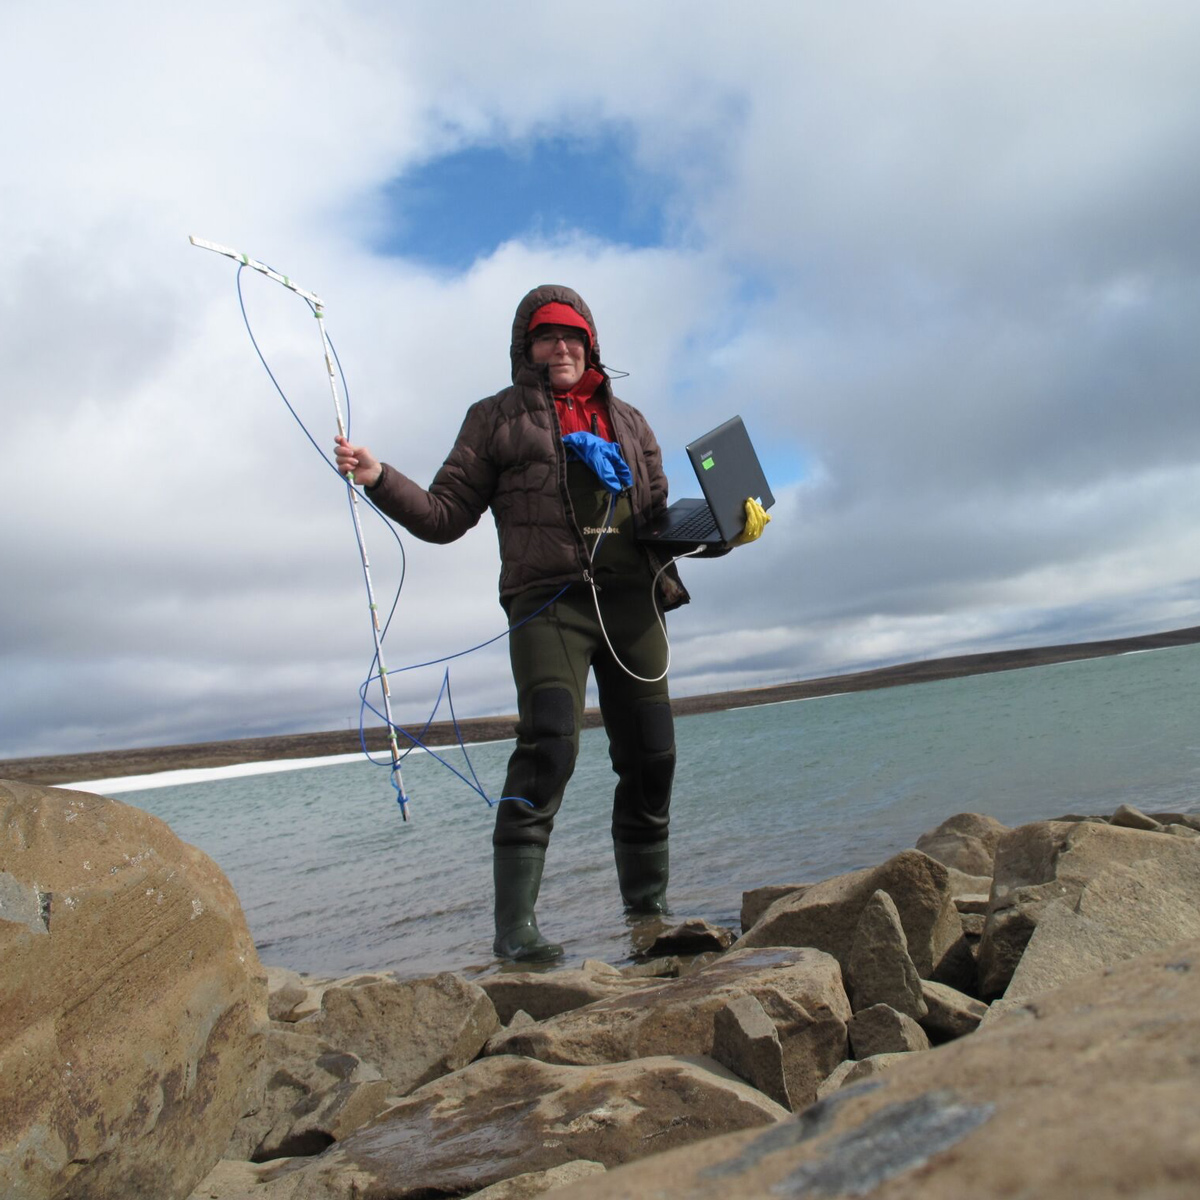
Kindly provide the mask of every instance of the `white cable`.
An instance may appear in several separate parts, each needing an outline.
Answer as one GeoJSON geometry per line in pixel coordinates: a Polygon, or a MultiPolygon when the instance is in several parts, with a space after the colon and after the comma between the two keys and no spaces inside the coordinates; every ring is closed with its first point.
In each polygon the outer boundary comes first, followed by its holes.
{"type": "Polygon", "coordinates": [[[650,678],[640,676],[625,665],[621,660],[608,636],[600,610],[598,591],[594,573],[596,551],[605,534],[615,503],[615,498],[610,504],[609,514],[592,548],[590,556],[593,568],[588,580],[591,587],[599,627],[615,663],[630,677],[640,682],[657,683],[667,676],[671,663],[671,647],[664,620],[656,599],[656,590],[659,577],[669,566],[680,559],[693,556],[702,552],[707,547],[699,546],[694,550],[671,558],[659,568],[653,577],[650,587],[651,603],[662,632],[667,655],[666,665],[658,676],[650,678]]]}

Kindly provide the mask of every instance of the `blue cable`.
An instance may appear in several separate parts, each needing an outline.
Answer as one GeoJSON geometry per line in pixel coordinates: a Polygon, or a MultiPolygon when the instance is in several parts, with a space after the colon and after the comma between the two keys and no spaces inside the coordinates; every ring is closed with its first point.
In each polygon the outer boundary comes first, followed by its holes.
{"type": "MultiPolygon", "coordinates": [[[[367,748],[365,733],[365,710],[369,710],[394,732],[401,734],[413,744],[399,757],[401,762],[416,748],[422,748],[483,798],[490,808],[506,800],[515,800],[533,807],[525,797],[503,796],[494,801],[487,795],[472,764],[454,711],[447,667],[437,700],[419,736],[391,722],[367,700],[367,690],[380,676],[377,672],[379,654],[372,655],[367,677],[360,687],[359,737],[363,754],[372,765],[388,767],[391,771],[391,783],[402,806],[406,801],[396,778],[395,764],[374,759],[367,748]],[[472,777],[471,781],[421,740],[430,727],[444,695],[447,700],[457,741],[472,777]]],[[[239,264],[236,279],[237,294],[245,328],[261,364],[289,412],[322,459],[346,487],[348,505],[353,503],[354,488],[351,480],[341,473],[313,437],[289,400],[270,367],[255,337],[246,311],[240,277],[245,264],[239,264]]],[[[422,663],[417,663],[393,670],[388,674],[397,674],[450,661],[491,645],[538,615],[560,598],[567,589],[567,585],[533,613],[491,638],[468,649],[422,663]]],[[[391,523],[372,505],[371,510],[383,523],[395,540],[401,555],[401,574],[387,618],[380,633],[380,644],[385,639],[395,613],[406,576],[407,562],[402,540],[391,523]]],[[[350,433],[350,395],[344,372],[332,340],[325,334],[341,380],[346,403],[346,433],[350,433]]],[[[315,316],[316,309],[312,302],[304,298],[315,316]]],[[[364,584],[366,580],[366,567],[363,563],[364,584]]]]}

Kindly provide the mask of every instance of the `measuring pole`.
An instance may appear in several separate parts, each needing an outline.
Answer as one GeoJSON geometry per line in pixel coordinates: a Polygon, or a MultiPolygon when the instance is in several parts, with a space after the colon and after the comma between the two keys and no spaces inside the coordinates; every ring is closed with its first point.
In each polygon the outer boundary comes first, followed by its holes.
{"type": "MultiPolygon", "coordinates": [[[[354,484],[353,471],[347,470],[346,480],[368,596],[376,656],[378,664],[392,763],[392,771],[403,819],[408,820],[408,798],[404,788],[400,764],[400,756],[390,704],[390,688],[382,648],[382,632],[358,506],[358,492],[354,484]]],[[[335,409],[338,433],[342,438],[347,435],[332,349],[325,329],[323,303],[318,296],[301,288],[288,277],[234,249],[192,236],[189,240],[192,245],[224,255],[278,282],[310,303],[320,331],[323,353],[335,409]]]]}

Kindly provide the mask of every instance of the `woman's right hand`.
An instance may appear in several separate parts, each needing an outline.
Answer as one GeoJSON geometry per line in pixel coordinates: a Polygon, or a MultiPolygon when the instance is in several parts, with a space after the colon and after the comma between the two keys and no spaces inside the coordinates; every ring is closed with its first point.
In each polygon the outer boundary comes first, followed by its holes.
{"type": "Polygon", "coordinates": [[[369,487],[376,485],[382,473],[382,464],[375,458],[367,447],[351,445],[345,437],[339,436],[335,440],[335,455],[338,471],[343,475],[353,472],[354,483],[369,487]]]}

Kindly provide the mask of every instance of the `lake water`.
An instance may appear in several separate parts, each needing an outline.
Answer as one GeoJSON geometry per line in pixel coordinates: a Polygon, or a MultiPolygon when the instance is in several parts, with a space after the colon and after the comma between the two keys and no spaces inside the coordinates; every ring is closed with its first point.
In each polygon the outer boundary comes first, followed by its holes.
{"type": "MultiPolygon", "coordinates": [[[[1200,810],[1200,645],[688,717],[677,721],[679,760],[673,805],[671,901],[674,913],[737,927],[742,891],[767,884],[809,882],[882,861],[955,812],[982,811],[1010,825],[1071,813],[1108,813],[1125,801],[1147,810],[1200,810]]],[[[403,767],[413,818],[403,823],[384,769],[362,761],[123,793],[119,784],[92,786],[152,812],[218,862],[236,888],[264,962],[323,975],[387,968],[406,978],[491,962],[491,809],[427,755],[412,755],[403,767]]],[[[628,960],[632,944],[617,892],[608,825],[612,781],[603,732],[584,732],[580,759],[552,839],[538,912],[543,933],[565,944],[568,964],[595,957],[617,964],[628,960]]],[[[493,744],[470,748],[471,760],[490,794],[498,795],[510,746],[493,744]]]]}

